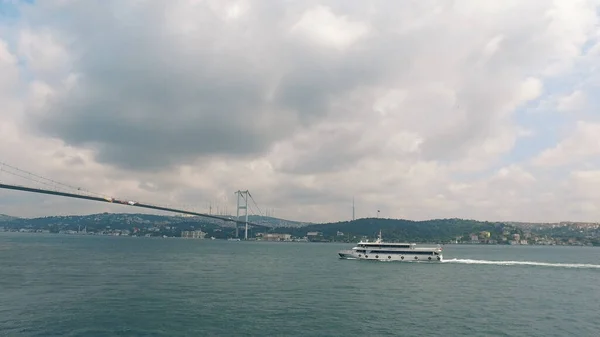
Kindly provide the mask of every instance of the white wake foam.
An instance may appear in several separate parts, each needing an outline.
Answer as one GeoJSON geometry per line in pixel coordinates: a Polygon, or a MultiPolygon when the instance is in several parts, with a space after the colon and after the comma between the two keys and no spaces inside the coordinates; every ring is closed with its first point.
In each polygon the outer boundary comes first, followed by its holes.
{"type": "Polygon", "coordinates": [[[580,264],[558,263],[552,263],[529,261],[503,261],[485,260],[463,259],[451,259],[447,260],[442,260],[443,263],[473,264],[495,265],[510,266],[518,265],[552,267],[573,268],[600,269],[600,265],[590,264],[580,264]]]}

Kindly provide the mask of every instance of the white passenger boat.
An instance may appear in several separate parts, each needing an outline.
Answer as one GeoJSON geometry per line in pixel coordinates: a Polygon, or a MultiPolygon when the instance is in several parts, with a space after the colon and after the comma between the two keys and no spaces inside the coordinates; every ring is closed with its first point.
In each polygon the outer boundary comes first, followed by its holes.
{"type": "Polygon", "coordinates": [[[443,261],[442,249],[440,245],[432,247],[417,246],[415,243],[393,243],[383,242],[380,231],[378,239],[373,242],[366,241],[366,242],[361,241],[354,247],[350,250],[342,250],[338,252],[340,258],[345,259],[373,260],[386,261],[415,261],[438,262],[443,261]]]}

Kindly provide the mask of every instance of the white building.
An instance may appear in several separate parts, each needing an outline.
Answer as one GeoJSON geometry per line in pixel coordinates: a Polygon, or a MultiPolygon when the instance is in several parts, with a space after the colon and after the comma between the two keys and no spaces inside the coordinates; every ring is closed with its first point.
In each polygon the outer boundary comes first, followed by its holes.
{"type": "Polygon", "coordinates": [[[197,231],[182,231],[181,233],[181,237],[185,238],[200,239],[204,239],[206,234],[200,230],[195,230],[197,231]]]}

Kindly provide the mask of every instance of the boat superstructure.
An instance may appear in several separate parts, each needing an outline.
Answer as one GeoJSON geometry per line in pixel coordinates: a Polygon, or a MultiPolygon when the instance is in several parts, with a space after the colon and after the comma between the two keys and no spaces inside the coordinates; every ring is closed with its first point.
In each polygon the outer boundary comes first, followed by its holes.
{"type": "Polygon", "coordinates": [[[386,261],[413,261],[440,262],[443,260],[442,249],[439,245],[432,247],[419,247],[414,243],[398,243],[384,242],[381,237],[381,230],[378,238],[375,242],[361,241],[354,247],[350,250],[342,250],[338,252],[340,258],[347,259],[373,260],[386,261]]]}

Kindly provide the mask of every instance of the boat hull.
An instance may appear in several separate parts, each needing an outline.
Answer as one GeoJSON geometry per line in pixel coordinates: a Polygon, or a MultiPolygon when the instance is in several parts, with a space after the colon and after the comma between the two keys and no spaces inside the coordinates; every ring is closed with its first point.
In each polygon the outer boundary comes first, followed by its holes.
{"type": "Polygon", "coordinates": [[[392,261],[415,262],[443,262],[443,258],[442,254],[436,255],[437,256],[426,254],[412,254],[409,252],[403,253],[397,254],[399,253],[388,254],[390,253],[383,254],[379,254],[376,252],[371,252],[366,254],[362,253],[358,253],[354,251],[350,250],[344,250],[338,252],[340,259],[373,260],[378,261],[392,261]]]}

